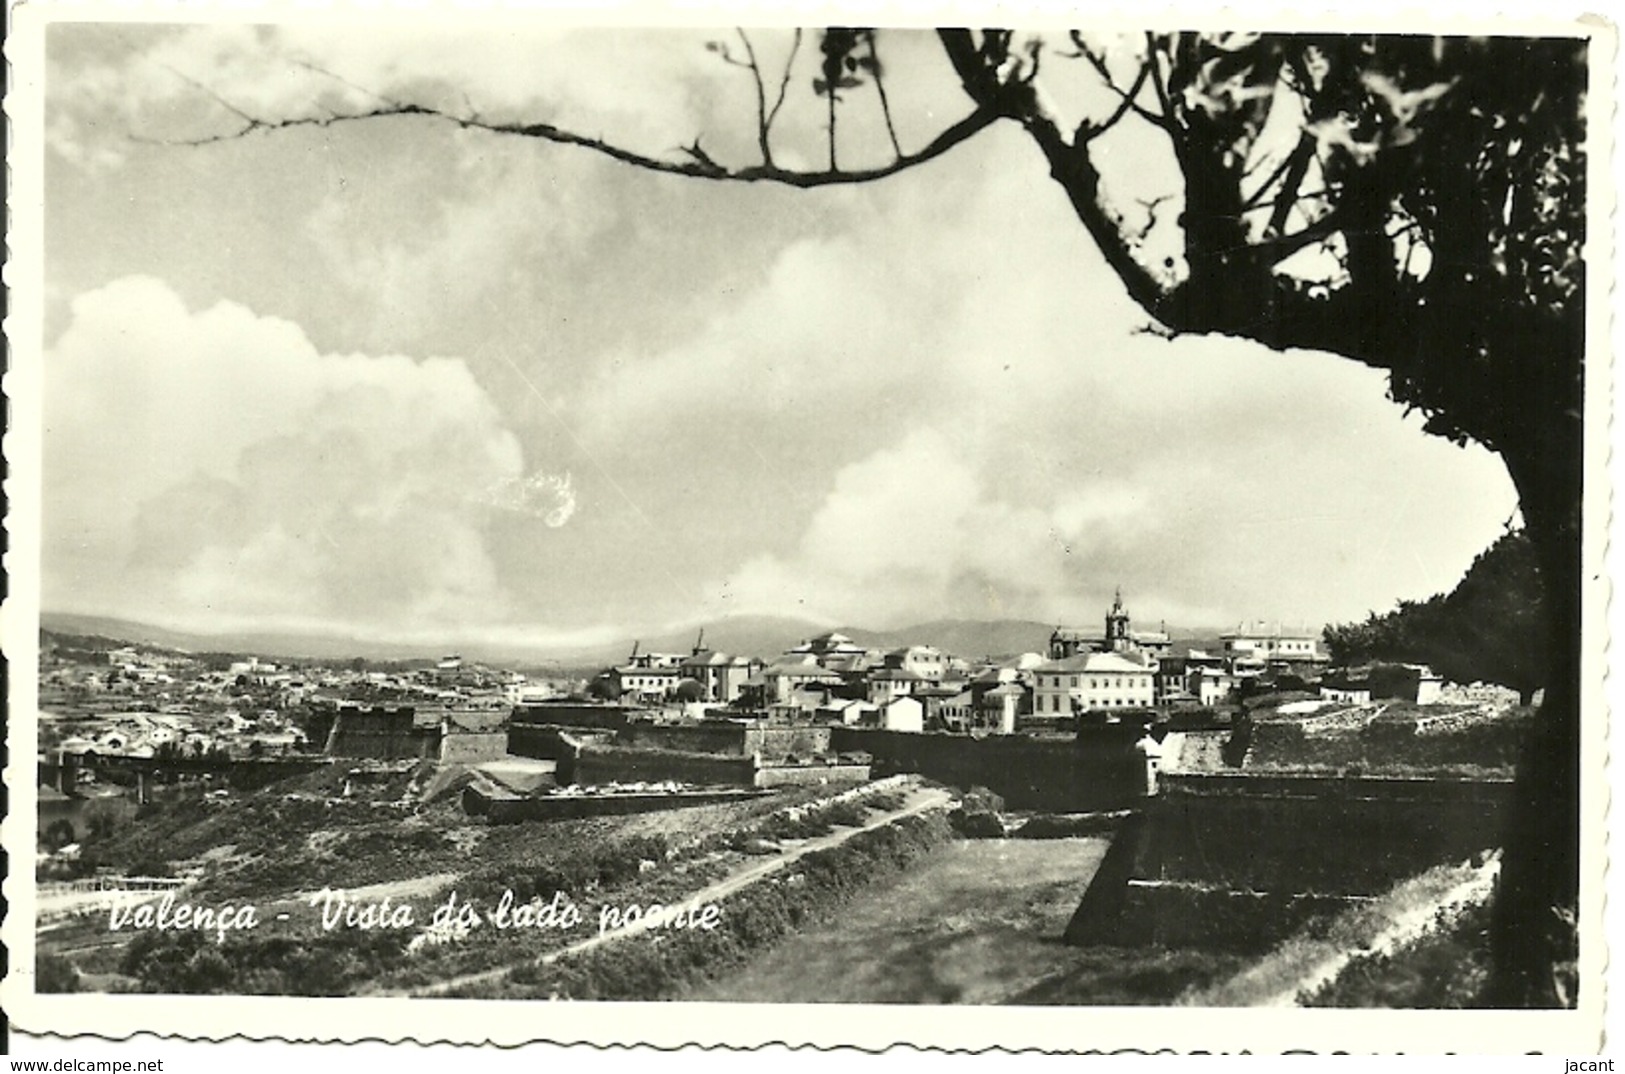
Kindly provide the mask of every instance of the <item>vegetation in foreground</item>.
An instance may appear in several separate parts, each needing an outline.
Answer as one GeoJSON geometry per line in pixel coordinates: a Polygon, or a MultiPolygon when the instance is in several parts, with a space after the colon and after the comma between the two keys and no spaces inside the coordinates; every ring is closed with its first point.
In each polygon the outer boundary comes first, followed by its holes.
{"type": "Polygon", "coordinates": [[[675,903],[727,873],[751,845],[823,835],[901,805],[902,795],[880,789],[857,800],[822,803],[830,789],[798,788],[769,798],[636,816],[493,826],[471,823],[449,802],[418,808],[376,809],[377,802],[312,799],[281,785],[239,800],[166,805],[96,846],[98,862],[139,864],[202,877],[187,898],[198,905],[248,898],[260,905],[331,885],[348,889],[375,882],[416,883],[416,925],[428,924],[429,910],[454,889],[461,901],[487,910],[510,890],[517,905],[561,895],[578,906],[585,922],[576,930],[475,928],[457,942],[412,947],[422,929],[322,929],[308,907],[291,926],[263,920],[259,928],[218,939],[213,932],[138,931],[127,943],[109,943],[106,916],[87,919],[41,946],[38,990],[63,992],[81,989],[178,993],[341,995],[413,987],[513,964],[591,934],[600,905],[675,903]],[[67,958],[60,948],[84,945],[67,958]]]}
{"type": "Polygon", "coordinates": [[[1190,949],[1103,946],[1079,950],[1075,965],[1012,998],[1011,1003],[1023,1005],[1078,1005],[1101,1006],[1140,1005],[1171,1005],[1181,997],[1234,974],[1248,963],[1247,955],[1190,949]]]}
{"type": "Polygon", "coordinates": [[[680,998],[686,987],[742,962],[795,931],[830,919],[836,911],[867,886],[895,876],[954,836],[944,816],[930,812],[856,835],[835,847],[807,854],[783,875],[760,882],[726,900],[718,927],[710,932],[678,931],[634,937],[547,965],[534,964],[516,970],[497,986],[472,990],[462,994],[484,998],[550,998],[616,1000],[654,1000],[680,998]]]}
{"type": "MultiPolygon", "coordinates": [[[[1464,909],[1458,916],[1440,911],[1428,931],[1414,943],[1394,952],[1362,954],[1351,960],[1333,980],[1299,998],[1299,1005],[1313,1007],[1448,1009],[1487,1007],[1486,993],[1491,971],[1489,929],[1493,901],[1486,901],[1464,909]]],[[[1573,980],[1562,986],[1572,996],[1573,980]]]]}
{"type": "Polygon", "coordinates": [[[1386,1007],[1433,1009],[1485,1006],[1490,977],[1489,932],[1498,860],[1494,855],[1479,860],[1439,865],[1402,881],[1379,897],[1336,914],[1313,919],[1265,955],[1253,959],[1232,976],[1181,998],[1182,1003],[1201,1006],[1238,1007],[1289,1003],[1301,1006],[1386,1007]]]}

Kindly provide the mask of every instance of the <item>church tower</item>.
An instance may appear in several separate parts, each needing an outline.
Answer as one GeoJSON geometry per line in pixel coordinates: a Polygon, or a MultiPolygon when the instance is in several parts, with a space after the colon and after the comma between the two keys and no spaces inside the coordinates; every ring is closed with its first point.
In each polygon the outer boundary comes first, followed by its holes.
{"type": "Polygon", "coordinates": [[[1130,651],[1134,646],[1131,639],[1129,616],[1123,606],[1120,587],[1116,592],[1113,606],[1106,615],[1104,640],[1106,650],[1116,652],[1130,651]]]}

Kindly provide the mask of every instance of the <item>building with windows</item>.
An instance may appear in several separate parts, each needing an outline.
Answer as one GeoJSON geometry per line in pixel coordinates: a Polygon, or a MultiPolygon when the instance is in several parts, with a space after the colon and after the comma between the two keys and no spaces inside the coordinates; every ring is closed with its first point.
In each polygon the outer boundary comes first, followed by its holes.
{"type": "Polygon", "coordinates": [[[1279,623],[1246,622],[1239,625],[1236,630],[1223,634],[1224,655],[1231,668],[1238,673],[1259,672],[1270,669],[1312,668],[1329,663],[1329,657],[1319,649],[1319,635],[1310,630],[1285,628],[1279,623]]]}
{"type": "Polygon", "coordinates": [[[1237,687],[1237,678],[1234,674],[1217,668],[1197,666],[1187,669],[1183,690],[1201,706],[1211,707],[1228,699],[1237,687]]]}
{"type": "Polygon", "coordinates": [[[900,668],[886,668],[869,674],[867,682],[868,700],[878,706],[883,706],[898,697],[913,695],[917,689],[926,685],[927,680],[911,671],[900,668]]]}
{"type": "Polygon", "coordinates": [[[1034,715],[1039,717],[1089,711],[1153,707],[1155,699],[1156,660],[1145,653],[1084,653],[1043,664],[1034,669],[1034,715]]]}
{"type": "Polygon", "coordinates": [[[841,675],[822,666],[814,655],[804,653],[799,655],[788,654],[751,677],[742,684],[742,692],[758,704],[769,704],[787,702],[795,691],[812,685],[828,689],[841,685],[843,679],[841,675]],[[760,686],[760,698],[752,696],[757,692],[750,688],[760,686]]]}
{"type": "Polygon", "coordinates": [[[948,668],[948,657],[940,650],[926,645],[913,645],[885,654],[885,667],[906,671],[926,681],[941,682],[948,668]]]}
{"type": "Polygon", "coordinates": [[[631,697],[650,702],[661,701],[673,693],[682,677],[678,667],[666,665],[643,666],[628,664],[614,669],[608,674],[613,695],[617,697],[631,697]]]}
{"type": "Polygon", "coordinates": [[[718,652],[703,648],[698,641],[690,656],[684,659],[679,667],[681,674],[699,684],[703,701],[725,703],[733,701],[741,696],[746,682],[765,665],[758,659],[718,652]]]}

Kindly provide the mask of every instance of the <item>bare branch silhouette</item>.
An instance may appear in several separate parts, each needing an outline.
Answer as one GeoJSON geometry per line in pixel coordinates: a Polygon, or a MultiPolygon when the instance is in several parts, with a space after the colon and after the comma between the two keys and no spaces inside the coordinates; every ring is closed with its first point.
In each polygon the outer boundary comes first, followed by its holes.
{"type": "Polygon", "coordinates": [[[776,99],[766,118],[766,126],[771,127],[784,103],[795,60],[799,52],[803,37],[803,31],[798,27],[794,32],[791,50],[785,63],[783,72],[778,89],[776,99]]]}
{"type": "Polygon", "coordinates": [[[745,31],[741,28],[736,28],[736,32],[744,46],[748,59],[746,66],[751,73],[756,97],[758,142],[763,164],[771,166],[773,162],[769,137],[769,119],[765,85],[754,47],[745,31]]]}
{"type": "Polygon", "coordinates": [[[1151,122],[1162,125],[1162,120],[1138,104],[1137,99],[1151,71],[1152,58],[1147,57],[1129,89],[1125,91],[1119,88],[1112,79],[1103,60],[1080,46],[1081,52],[1096,68],[1108,88],[1119,97],[1119,102],[1112,114],[1098,124],[1087,121],[1078,128],[1077,140],[1085,143],[1111,129],[1130,111],[1151,122]]]}
{"type": "Polygon", "coordinates": [[[882,67],[878,56],[877,35],[871,30],[866,35],[871,74],[874,80],[887,132],[895,155],[899,158],[903,155],[895,129],[884,82],[882,67]]]}
{"type": "Polygon", "coordinates": [[[242,133],[257,129],[265,129],[279,125],[258,118],[232,103],[219,93],[210,87],[168,64],[159,65],[184,82],[207,95],[222,107],[241,119],[247,124],[242,133]]]}
{"type": "Polygon", "coordinates": [[[245,121],[237,130],[193,139],[157,140],[158,144],[197,146],[233,141],[257,131],[272,131],[308,127],[324,128],[340,124],[410,116],[446,122],[466,130],[533,139],[583,148],[615,160],[654,172],[716,181],[777,184],[801,188],[856,184],[877,180],[933,160],[1003,117],[997,111],[979,107],[938,133],[925,147],[879,167],[850,170],[798,171],[766,163],[733,168],[711,158],[697,143],[679,149],[691,158],[686,161],[674,161],[642,153],[548,123],[499,122],[466,115],[456,115],[431,106],[403,103],[357,112],[315,117],[296,117],[266,122],[222,101],[222,105],[245,121]]]}

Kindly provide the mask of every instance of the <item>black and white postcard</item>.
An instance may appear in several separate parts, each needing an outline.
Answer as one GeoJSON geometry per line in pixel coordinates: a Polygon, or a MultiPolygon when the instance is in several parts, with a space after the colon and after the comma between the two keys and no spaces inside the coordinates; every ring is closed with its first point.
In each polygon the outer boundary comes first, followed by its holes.
{"type": "Polygon", "coordinates": [[[9,665],[6,1012],[24,1033],[424,1041],[1310,1051],[1596,1053],[1603,1043],[1605,835],[1614,28],[1600,19],[1375,18],[1365,24],[1213,13],[910,12],[879,28],[793,22],[766,8],[568,10],[23,4],[12,9],[5,655],[9,665]]]}

